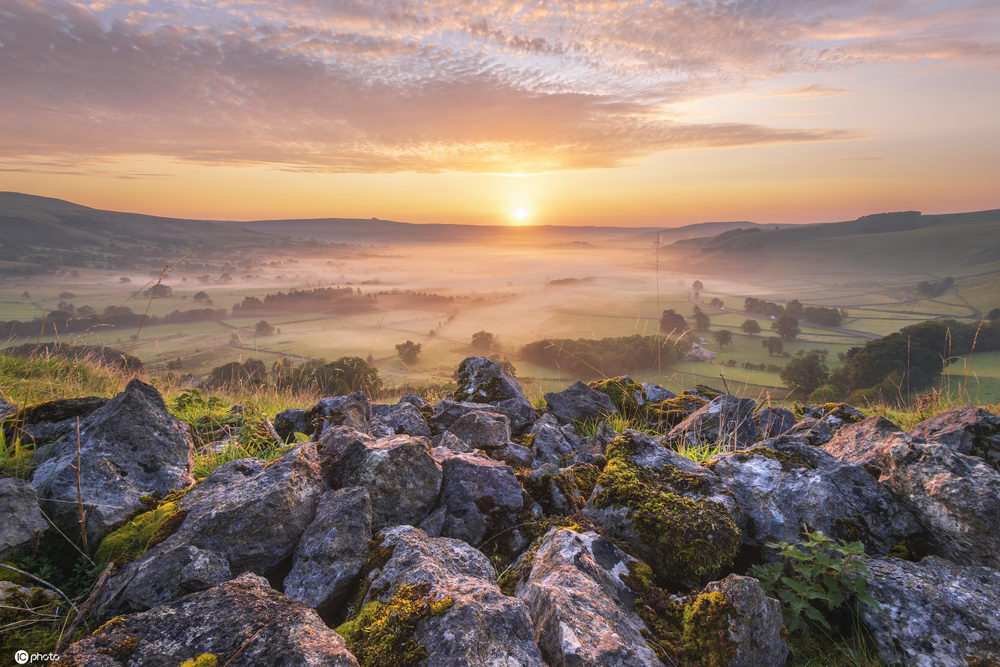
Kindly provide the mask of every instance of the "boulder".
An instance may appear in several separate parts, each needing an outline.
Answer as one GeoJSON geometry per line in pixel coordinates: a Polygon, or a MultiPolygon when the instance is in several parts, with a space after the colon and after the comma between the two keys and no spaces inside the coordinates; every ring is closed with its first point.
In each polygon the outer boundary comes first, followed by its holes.
{"type": "Polygon", "coordinates": [[[400,664],[455,665],[509,665],[540,666],[544,664],[534,640],[533,626],[524,603],[500,593],[492,565],[484,555],[464,542],[446,538],[430,538],[420,529],[398,525],[383,532],[373,553],[380,555],[371,565],[363,581],[360,609],[338,629],[362,664],[374,659],[380,647],[387,643],[395,648],[394,659],[400,664]]]}
{"type": "Polygon", "coordinates": [[[757,427],[753,420],[753,414],[756,406],[753,399],[739,398],[726,394],[722,394],[688,416],[670,431],[666,440],[671,443],[685,442],[689,444],[712,443],[719,443],[730,449],[743,449],[756,441],[757,427]]]}
{"type": "Polygon", "coordinates": [[[442,432],[446,430],[458,419],[462,416],[470,412],[476,411],[491,412],[497,412],[494,406],[486,403],[479,403],[455,401],[448,399],[444,399],[436,404],[430,420],[431,425],[436,432],[442,432]]]}
{"type": "Polygon", "coordinates": [[[658,580],[665,583],[692,586],[708,580],[722,569],[731,565],[740,545],[740,533],[727,506],[732,500],[723,493],[723,485],[715,474],[642,434],[629,430],[617,438],[607,449],[607,463],[598,478],[596,486],[583,512],[584,516],[598,526],[603,534],[628,544],[633,554],[650,564],[658,580]]]}
{"type": "MultiPolygon", "coordinates": [[[[292,555],[300,537],[313,520],[317,503],[325,488],[314,443],[303,443],[273,462],[245,458],[222,465],[178,500],[167,524],[173,531],[164,530],[156,543],[114,573],[109,581],[99,606],[104,615],[148,609],[229,579],[233,575],[249,571],[259,574],[270,574],[292,555]]],[[[100,548],[110,558],[117,558],[118,554],[103,543],[100,548]]]]}
{"type": "Polygon", "coordinates": [[[521,479],[524,487],[546,515],[571,515],[581,510],[592,492],[599,472],[598,468],[591,464],[581,463],[565,468],[560,468],[550,463],[546,463],[523,475],[521,479]]]}
{"type": "Polygon", "coordinates": [[[489,450],[500,449],[510,443],[511,431],[510,419],[505,415],[494,412],[476,410],[466,413],[454,421],[448,429],[449,432],[465,443],[468,452],[475,449],[489,450]]]}
{"type": "Polygon", "coordinates": [[[0,397],[0,420],[5,419],[13,415],[17,412],[17,407],[13,404],[7,401],[0,397]]]}
{"type": "Polygon", "coordinates": [[[431,454],[430,441],[425,438],[399,435],[375,440],[353,439],[330,466],[332,488],[360,486],[367,488],[371,501],[373,530],[377,531],[384,527],[403,524],[417,525],[435,506],[442,483],[442,470],[431,454]]]}
{"type": "Polygon", "coordinates": [[[514,443],[509,443],[508,445],[500,449],[490,451],[489,456],[493,458],[504,462],[516,469],[530,468],[533,461],[533,450],[529,447],[514,443]]]}
{"type": "Polygon", "coordinates": [[[0,478],[0,517],[4,517],[0,525],[0,560],[22,547],[34,541],[48,528],[48,524],[40,510],[35,489],[29,482],[11,478],[0,478]]]}
{"type": "Polygon", "coordinates": [[[842,403],[828,403],[814,406],[807,405],[800,408],[800,413],[803,418],[813,418],[826,421],[836,428],[849,424],[859,422],[865,418],[865,414],[852,406],[842,403]]]}
{"type": "Polygon", "coordinates": [[[521,538],[519,530],[511,530],[518,522],[518,517],[526,508],[524,492],[511,467],[500,462],[475,454],[459,454],[446,459],[442,465],[444,477],[441,486],[440,505],[447,511],[441,532],[441,536],[460,539],[477,548],[486,539],[504,531],[504,545],[521,538]]]}
{"type": "Polygon", "coordinates": [[[836,433],[839,426],[834,426],[830,421],[813,418],[803,418],[786,430],[783,435],[790,436],[800,437],[806,440],[811,446],[821,447],[830,441],[836,433]]]}
{"type": "Polygon", "coordinates": [[[233,667],[267,665],[312,665],[349,666],[358,664],[339,635],[327,627],[312,609],[272,589],[264,578],[250,573],[150,610],[114,619],[90,635],[68,647],[60,661],[83,667],[110,667],[129,665],[227,664],[233,667]],[[200,663],[190,662],[206,654],[213,656],[215,661],[200,663]]]}
{"type": "Polygon", "coordinates": [[[430,437],[432,432],[419,408],[410,402],[401,401],[394,405],[373,405],[373,429],[380,429],[383,435],[405,434],[403,435],[430,437]]]}
{"type": "Polygon", "coordinates": [[[593,440],[579,437],[571,424],[562,425],[550,414],[545,414],[533,424],[528,434],[531,444],[533,461],[531,466],[536,467],[547,463],[562,467],[577,462],[595,463],[602,454],[600,447],[593,440]]]}
{"type": "Polygon", "coordinates": [[[778,600],[767,597],[759,582],[754,578],[731,574],[719,581],[709,583],[689,607],[685,617],[684,634],[690,648],[701,648],[706,658],[726,656],[726,663],[706,659],[706,664],[726,664],[736,666],[785,665],[790,652],[784,638],[785,631],[781,605],[778,600]],[[719,646],[718,638],[704,632],[711,627],[719,606],[726,611],[726,621],[720,628],[727,645],[719,646]],[[704,596],[720,593],[724,602],[719,605],[717,597],[709,602],[704,596]],[[706,609],[714,613],[705,614],[706,609]]]}
{"type": "Polygon", "coordinates": [[[420,410],[425,410],[429,408],[429,405],[423,397],[412,393],[404,393],[399,400],[399,404],[408,403],[420,410]]]}
{"type": "Polygon", "coordinates": [[[455,393],[455,401],[485,403],[493,405],[493,411],[507,415],[510,419],[512,431],[516,434],[523,432],[536,418],[536,413],[516,379],[504,372],[498,363],[482,357],[469,357],[461,362],[457,371],[457,389],[455,393]]]}
{"type": "Polygon", "coordinates": [[[795,424],[796,420],[792,411],[785,408],[769,408],[762,408],[757,415],[757,420],[759,427],[759,433],[763,439],[774,437],[783,434],[795,424]]]}
{"type": "Polygon", "coordinates": [[[334,426],[328,429],[317,439],[317,448],[324,474],[329,479],[334,475],[339,464],[340,459],[351,446],[360,443],[373,443],[377,438],[367,433],[362,432],[350,426],[334,426]]]}
{"type": "Polygon", "coordinates": [[[1000,512],[1000,473],[978,457],[966,456],[945,445],[933,443],[901,442],[880,448],[872,463],[880,472],[879,482],[895,496],[899,503],[911,511],[926,532],[926,543],[920,550],[946,558],[960,564],[1000,568],[1000,533],[997,529],[1000,512]]]}
{"type": "MultiPolygon", "coordinates": [[[[900,506],[891,494],[862,467],[841,461],[827,453],[808,444],[801,438],[779,435],[747,450],[723,454],[712,461],[709,466],[723,481],[738,505],[738,522],[743,528],[743,544],[762,549],[769,542],[799,542],[803,530],[814,531],[819,530],[836,539],[863,542],[868,553],[884,554],[902,539],[919,530],[919,526],[909,512],[900,506]]],[[[772,558],[770,551],[766,550],[765,555],[772,558]]]]}
{"type": "MultiPolygon", "coordinates": [[[[162,398],[155,388],[134,378],[125,390],[92,412],[80,425],[80,489],[87,514],[86,529],[90,542],[94,544],[144,506],[142,496],[163,495],[192,484],[191,470],[193,443],[188,430],[167,411],[162,398]]],[[[66,531],[79,533],[77,498],[76,434],[53,444],[44,461],[39,462],[32,479],[44,511],[66,531]]]]}
{"type": "Polygon", "coordinates": [[[446,431],[432,438],[432,454],[436,460],[440,463],[451,455],[458,453],[468,453],[474,450],[468,443],[449,431],[446,431]]]}
{"type": "Polygon", "coordinates": [[[309,429],[309,425],[306,416],[306,410],[300,409],[288,409],[276,414],[273,423],[275,430],[281,438],[287,442],[293,440],[294,433],[306,433],[309,429]]]}
{"type": "Polygon", "coordinates": [[[19,436],[23,442],[35,445],[37,455],[42,454],[43,446],[55,442],[71,433],[75,434],[75,425],[78,417],[81,421],[108,402],[108,398],[94,397],[60,399],[25,407],[21,410],[4,416],[9,420],[4,425],[5,432],[9,441],[19,436]]]}
{"type": "Polygon", "coordinates": [[[333,613],[347,597],[356,583],[366,561],[372,532],[372,508],[367,489],[363,487],[350,487],[327,492],[320,498],[313,521],[305,530],[295,549],[292,567],[284,581],[284,593],[316,610],[326,617],[333,613]]]}
{"type": "Polygon", "coordinates": [[[653,403],[675,398],[676,394],[653,382],[645,382],[641,384],[646,402],[653,403]]]}
{"type": "Polygon", "coordinates": [[[534,626],[534,637],[546,662],[555,665],[657,666],[663,665],[646,641],[647,627],[635,608],[635,593],[621,578],[636,568],[638,561],[619,549],[609,540],[593,532],[582,533],[563,528],[552,528],[541,540],[530,561],[518,565],[526,570],[525,580],[516,584],[515,595],[526,605],[534,626]]]}
{"type": "Polygon", "coordinates": [[[863,558],[869,572],[865,576],[869,592],[879,604],[879,608],[859,604],[861,617],[878,647],[879,656],[885,664],[959,666],[1000,664],[1000,581],[1000,572],[992,568],[958,565],[937,557],[928,557],[916,563],[890,558],[863,558]]]}
{"type": "Polygon", "coordinates": [[[370,431],[372,414],[370,405],[364,394],[360,392],[355,392],[350,394],[323,398],[305,413],[306,430],[302,432],[317,438],[328,429],[334,426],[348,426],[363,432],[370,431]]]}
{"type": "Polygon", "coordinates": [[[861,465],[870,465],[874,460],[882,447],[914,441],[912,437],[904,432],[897,426],[883,417],[873,416],[852,424],[841,427],[834,433],[832,438],[821,446],[825,451],[840,459],[861,465]]]}
{"type": "Polygon", "coordinates": [[[619,412],[607,394],[592,388],[580,381],[562,391],[546,393],[544,397],[548,412],[564,424],[602,418],[619,412]]]}
{"type": "Polygon", "coordinates": [[[913,436],[943,444],[963,454],[980,457],[993,467],[1000,470],[1000,417],[986,410],[972,406],[966,406],[941,413],[918,424],[911,432],[913,436]]]}

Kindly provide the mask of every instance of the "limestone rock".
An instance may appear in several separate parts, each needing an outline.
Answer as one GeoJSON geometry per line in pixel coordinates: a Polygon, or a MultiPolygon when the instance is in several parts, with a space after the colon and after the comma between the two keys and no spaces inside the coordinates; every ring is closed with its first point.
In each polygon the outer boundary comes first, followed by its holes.
{"type": "Polygon", "coordinates": [[[963,454],[980,457],[993,467],[1000,470],[1000,417],[986,410],[972,406],[966,406],[941,413],[918,424],[911,432],[914,436],[946,445],[963,454]]]}
{"type": "Polygon", "coordinates": [[[505,373],[497,363],[483,357],[469,357],[462,361],[457,372],[457,381],[458,385],[455,395],[455,400],[491,404],[494,411],[509,416],[512,431],[516,434],[524,431],[537,417],[534,409],[516,379],[505,373]]]}
{"type": "Polygon", "coordinates": [[[5,555],[12,553],[19,548],[30,543],[49,527],[40,510],[35,489],[29,482],[11,478],[0,478],[0,517],[4,517],[0,524],[0,560],[4,559],[5,555]]]}
{"type": "MultiPolygon", "coordinates": [[[[462,540],[473,546],[478,546],[488,537],[515,526],[519,515],[525,508],[524,491],[509,465],[475,454],[461,454],[450,457],[442,465],[444,477],[441,487],[441,505],[447,513],[440,535],[462,540]]],[[[518,531],[510,530],[503,536],[507,539],[513,539],[519,535],[518,531]]]]}
{"type": "Polygon", "coordinates": [[[733,666],[750,667],[761,665],[785,665],[790,651],[784,638],[784,624],[781,605],[778,600],[767,597],[759,582],[754,578],[731,574],[720,581],[712,582],[705,586],[702,593],[721,592],[732,611],[729,616],[728,639],[735,644],[735,654],[729,663],[733,666]]]}
{"type": "Polygon", "coordinates": [[[510,419],[506,415],[493,412],[476,410],[467,413],[455,420],[448,429],[450,433],[465,443],[468,452],[475,449],[489,450],[500,449],[510,443],[511,431],[510,419]]]}
{"type": "Polygon", "coordinates": [[[724,443],[729,449],[742,449],[752,444],[756,439],[757,427],[753,420],[755,402],[751,399],[743,399],[724,394],[714,399],[688,416],[670,431],[667,437],[668,443],[685,442],[690,444],[709,443],[724,443]]]}
{"type": "Polygon", "coordinates": [[[561,392],[552,392],[544,394],[548,412],[557,418],[559,422],[566,424],[593,419],[599,419],[619,412],[607,394],[592,388],[582,382],[577,382],[561,392]]]}

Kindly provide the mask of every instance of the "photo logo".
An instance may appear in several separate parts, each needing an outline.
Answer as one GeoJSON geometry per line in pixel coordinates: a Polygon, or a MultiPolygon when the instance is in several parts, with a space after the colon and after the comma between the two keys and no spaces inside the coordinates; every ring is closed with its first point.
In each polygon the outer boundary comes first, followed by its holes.
{"type": "Polygon", "coordinates": [[[20,665],[26,664],[29,660],[29,655],[27,651],[23,650],[15,651],[14,657],[15,661],[20,665]]]}

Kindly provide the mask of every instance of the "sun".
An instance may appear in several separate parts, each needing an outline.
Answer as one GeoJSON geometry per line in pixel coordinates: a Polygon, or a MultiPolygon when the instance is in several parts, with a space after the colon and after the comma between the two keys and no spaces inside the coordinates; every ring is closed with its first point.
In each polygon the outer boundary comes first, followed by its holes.
{"type": "Polygon", "coordinates": [[[528,224],[531,216],[530,210],[525,207],[516,207],[510,211],[510,216],[515,225],[523,225],[528,224]]]}

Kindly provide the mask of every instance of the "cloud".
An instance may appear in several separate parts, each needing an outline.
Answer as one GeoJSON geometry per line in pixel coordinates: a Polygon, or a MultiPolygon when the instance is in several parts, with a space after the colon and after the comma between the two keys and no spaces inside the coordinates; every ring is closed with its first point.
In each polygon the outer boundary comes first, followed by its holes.
{"type": "Polygon", "coordinates": [[[829,87],[813,84],[790,88],[760,95],[763,97],[793,97],[814,98],[829,97],[842,95],[850,92],[850,89],[829,87]]]}
{"type": "MultiPolygon", "coordinates": [[[[252,0],[164,0],[68,3],[57,0],[14,0],[0,10],[0,155],[8,158],[106,159],[131,155],[152,155],[211,164],[269,164],[283,169],[342,172],[465,170],[515,172],[607,167],[671,149],[845,140],[865,133],[844,128],[786,129],[753,124],[679,122],[670,118],[670,104],[734,89],[792,71],[818,71],[870,58],[898,57],[924,40],[934,40],[939,57],[962,57],[963,50],[908,24],[915,37],[891,56],[884,29],[861,45],[810,44],[822,31],[843,33],[865,3],[839,2],[795,3],[785,0],[745,3],[548,2],[544,3],[431,0],[290,0],[280,5],[252,0]]],[[[823,97],[847,91],[815,85],[772,93],[779,96],[823,97]]]]}

